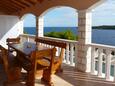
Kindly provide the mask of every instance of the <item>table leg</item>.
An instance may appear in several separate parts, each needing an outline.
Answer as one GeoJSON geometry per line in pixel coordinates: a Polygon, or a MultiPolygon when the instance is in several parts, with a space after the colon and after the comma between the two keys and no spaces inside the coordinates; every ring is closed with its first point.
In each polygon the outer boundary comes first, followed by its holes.
{"type": "Polygon", "coordinates": [[[44,71],[43,69],[43,74],[41,80],[41,81],[49,86],[54,86],[53,82],[51,80],[52,76],[51,78],[52,73],[51,75],[51,70],[47,69],[45,69],[44,71]]]}
{"type": "Polygon", "coordinates": [[[35,82],[35,78],[34,71],[32,70],[30,71],[28,71],[27,74],[27,78],[26,85],[29,86],[34,86],[35,82]]]}

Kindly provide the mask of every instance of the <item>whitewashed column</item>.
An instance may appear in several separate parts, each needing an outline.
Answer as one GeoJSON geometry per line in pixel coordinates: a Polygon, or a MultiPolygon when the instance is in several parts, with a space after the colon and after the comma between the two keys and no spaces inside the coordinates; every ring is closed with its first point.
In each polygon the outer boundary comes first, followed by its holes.
{"type": "Polygon", "coordinates": [[[95,74],[95,47],[92,47],[91,54],[91,73],[94,74],[95,74]]]}
{"type": "Polygon", "coordinates": [[[74,66],[74,46],[71,42],[70,44],[70,65],[73,66],[74,66]]]}
{"type": "Polygon", "coordinates": [[[103,62],[102,62],[103,50],[102,48],[99,48],[99,52],[98,63],[98,76],[101,77],[102,77],[102,66],[103,62]]]}
{"type": "Polygon", "coordinates": [[[69,55],[69,43],[67,43],[66,50],[66,63],[69,64],[70,64],[69,55]]]}
{"type": "Polygon", "coordinates": [[[85,72],[90,72],[91,68],[91,47],[88,47],[87,44],[91,44],[91,34],[92,32],[91,31],[92,27],[91,29],[92,24],[91,26],[91,19],[92,21],[91,16],[91,12],[85,10],[81,10],[79,11],[78,12],[78,48],[77,52],[78,50],[77,55],[78,53],[77,58],[77,70],[79,70],[85,72]]]}
{"type": "Polygon", "coordinates": [[[114,83],[115,81],[115,63],[114,65],[114,83]]]}
{"type": "Polygon", "coordinates": [[[36,17],[36,29],[38,29],[38,35],[39,37],[43,37],[44,33],[44,20],[43,16],[38,16],[40,17],[36,17]]]}
{"type": "Polygon", "coordinates": [[[74,53],[75,57],[75,68],[77,68],[77,59],[78,54],[77,50],[78,52],[77,45],[76,43],[75,45],[75,55],[74,53]]]}
{"type": "Polygon", "coordinates": [[[23,26],[24,22],[24,21],[25,20],[21,19],[20,20],[18,23],[18,30],[19,34],[23,34],[24,30],[24,24],[23,26]]]}

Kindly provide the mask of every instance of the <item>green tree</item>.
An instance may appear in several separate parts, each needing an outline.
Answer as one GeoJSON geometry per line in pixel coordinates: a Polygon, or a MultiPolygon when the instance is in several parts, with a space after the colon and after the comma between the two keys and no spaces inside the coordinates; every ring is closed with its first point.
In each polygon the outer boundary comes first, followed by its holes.
{"type": "Polygon", "coordinates": [[[68,30],[61,32],[49,32],[44,35],[50,37],[65,39],[72,40],[78,40],[78,36],[75,36],[73,32],[72,31],[68,29],[68,30]]]}

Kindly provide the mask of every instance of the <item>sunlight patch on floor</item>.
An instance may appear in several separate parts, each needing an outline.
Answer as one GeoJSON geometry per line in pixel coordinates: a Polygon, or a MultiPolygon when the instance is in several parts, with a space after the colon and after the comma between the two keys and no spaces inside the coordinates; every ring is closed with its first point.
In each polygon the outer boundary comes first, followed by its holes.
{"type": "MultiPolygon", "coordinates": [[[[64,80],[57,76],[56,75],[52,75],[52,80],[54,84],[54,86],[60,86],[58,85],[63,86],[73,86],[73,85],[64,80]]],[[[42,77],[36,77],[36,80],[35,83],[36,81],[35,86],[46,86],[43,84],[41,84],[40,79],[42,77]]]]}

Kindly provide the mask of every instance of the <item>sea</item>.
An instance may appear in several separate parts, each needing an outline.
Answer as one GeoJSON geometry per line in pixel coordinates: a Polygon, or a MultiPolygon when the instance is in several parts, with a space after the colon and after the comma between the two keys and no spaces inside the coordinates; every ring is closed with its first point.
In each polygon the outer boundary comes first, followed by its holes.
{"type": "MultiPolygon", "coordinates": [[[[115,46],[115,30],[112,30],[109,28],[105,30],[103,29],[92,29],[92,43],[97,43],[102,44],[115,46]]],[[[77,35],[78,33],[78,28],[76,27],[44,27],[44,33],[53,32],[51,31],[60,32],[67,30],[71,30],[73,33],[73,34],[77,35]]],[[[34,27],[24,27],[24,33],[35,35],[36,33],[36,28],[34,27]]]]}

